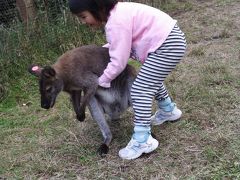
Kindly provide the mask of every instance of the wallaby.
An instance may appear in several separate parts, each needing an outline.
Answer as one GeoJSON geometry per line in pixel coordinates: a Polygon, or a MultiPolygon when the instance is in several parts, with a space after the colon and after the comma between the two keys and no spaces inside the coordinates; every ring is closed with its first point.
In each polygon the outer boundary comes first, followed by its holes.
{"type": "Polygon", "coordinates": [[[112,139],[112,135],[104,114],[105,113],[109,115],[111,119],[117,119],[131,104],[130,90],[133,82],[136,76],[136,71],[131,65],[127,65],[125,69],[116,79],[111,82],[111,88],[103,88],[98,85],[98,78],[103,72],[110,60],[108,49],[106,48],[94,45],[88,45],[86,46],[82,46],[68,51],[58,58],[57,62],[51,66],[42,67],[35,65],[31,65],[29,68],[29,72],[39,78],[39,86],[41,97],[41,107],[47,109],[48,109],[54,106],[57,95],[62,91],[64,91],[70,94],[74,110],[79,121],[83,121],[85,118],[85,109],[87,104],[88,106],[92,117],[98,124],[103,136],[104,140],[98,151],[101,156],[108,153],[110,143],[112,139]],[[81,96],[81,91],[85,92],[83,96],[81,96]]]}

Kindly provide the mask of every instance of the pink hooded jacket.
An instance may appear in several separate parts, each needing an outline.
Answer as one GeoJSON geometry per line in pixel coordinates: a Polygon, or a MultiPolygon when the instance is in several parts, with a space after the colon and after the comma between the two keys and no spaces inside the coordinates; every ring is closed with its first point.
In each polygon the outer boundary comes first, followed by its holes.
{"type": "Polygon", "coordinates": [[[103,74],[99,78],[99,85],[103,87],[110,87],[110,82],[114,79],[123,71],[127,64],[130,57],[134,59],[138,60],[143,64],[149,53],[153,52],[162,45],[170,33],[177,21],[173,19],[168,15],[158,9],[145,5],[137,3],[125,2],[118,2],[115,6],[110,12],[110,15],[106,24],[105,27],[106,38],[108,43],[104,46],[109,48],[110,60],[103,74]]]}

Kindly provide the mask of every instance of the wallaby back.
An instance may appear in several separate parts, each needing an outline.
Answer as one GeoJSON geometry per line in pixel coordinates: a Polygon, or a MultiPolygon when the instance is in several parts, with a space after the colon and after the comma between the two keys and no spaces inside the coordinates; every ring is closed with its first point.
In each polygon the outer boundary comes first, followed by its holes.
{"type": "Polygon", "coordinates": [[[93,81],[93,74],[97,77],[101,76],[101,75],[106,67],[110,59],[108,51],[108,49],[94,45],[89,45],[85,46],[82,46],[69,51],[68,51],[61,56],[59,58],[56,63],[52,66],[55,70],[60,78],[64,81],[64,90],[67,90],[75,88],[80,89],[78,88],[83,88],[92,84],[92,86],[96,87],[96,82],[95,78],[93,81]]]}

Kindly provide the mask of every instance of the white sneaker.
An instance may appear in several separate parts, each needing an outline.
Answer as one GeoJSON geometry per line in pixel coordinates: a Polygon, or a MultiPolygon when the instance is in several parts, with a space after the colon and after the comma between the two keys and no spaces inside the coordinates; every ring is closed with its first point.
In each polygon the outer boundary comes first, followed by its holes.
{"type": "Polygon", "coordinates": [[[135,159],[139,157],[144,153],[149,153],[153,151],[158,147],[159,143],[159,142],[150,135],[149,134],[148,140],[144,143],[140,143],[136,141],[136,140],[132,138],[126,147],[120,150],[119,152],[119,156],[123,159],[125,159],[130,160],[135,159]]]}
{"type": "Polygon", "coordinates": [[[159,125],[167,121],[175,121],[179,119],[181,117],[182,113],[180,109],[179,109],[175,106],[173,110],[174,111],[168,112],[166,112],[161,109],[160,109],[155,113],[156,114],[152,116],[150,120],[151,120],[151,124],[154,125],[159,125]]]}

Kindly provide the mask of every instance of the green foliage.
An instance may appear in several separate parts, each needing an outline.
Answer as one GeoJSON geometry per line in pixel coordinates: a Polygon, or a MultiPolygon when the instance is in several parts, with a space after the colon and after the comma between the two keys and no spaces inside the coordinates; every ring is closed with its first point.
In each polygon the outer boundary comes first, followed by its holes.
{"type": "Polygon", "coordinates": [[[54,22],[57,18],[62,16],[68,9],[68,0],[52,0],[50,1],[34,0],[37,11],[40,17],[41,16],[45,16],[45,18],[49,21],[50,21],[54,22]]]}

